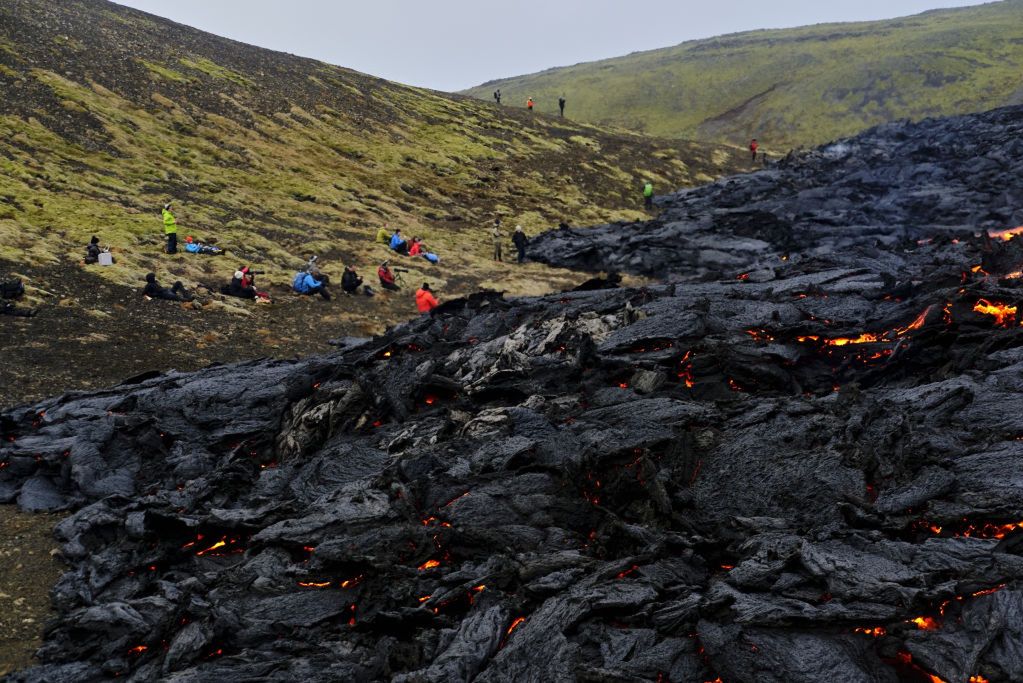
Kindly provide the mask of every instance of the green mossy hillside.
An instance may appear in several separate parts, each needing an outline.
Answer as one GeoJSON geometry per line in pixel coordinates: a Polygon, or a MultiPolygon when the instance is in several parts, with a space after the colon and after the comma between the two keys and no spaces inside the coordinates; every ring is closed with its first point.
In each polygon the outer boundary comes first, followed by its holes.
{"type": "Polygon", "coordinates": [[[568,97],[567,115],[601,125],[620,126],[658,136],[694,138],[741,145],[756,136],[775,154],[793,147],[817,145],[895,119],[955,115],[1023,102],[1023,0],[1005,0],[975,7],[934,11],[890,21],[820,25],[786,30],[766,30],[735,34],[492,82],[466,92],[489,102],[495,89],[501,88],[504,102],[521,108],[529,96],[534,98],[540,111],[555,112],[559,95],[568,97]]]}

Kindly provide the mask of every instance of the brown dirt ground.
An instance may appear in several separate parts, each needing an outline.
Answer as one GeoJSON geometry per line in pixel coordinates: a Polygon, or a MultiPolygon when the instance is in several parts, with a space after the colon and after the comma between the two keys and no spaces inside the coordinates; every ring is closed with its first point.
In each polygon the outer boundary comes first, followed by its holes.
{"type": "Polygon", "coordinates": [[[40,633],[45,622],[51,615],[49,591],[65,569],[56,557],[57,545],[52,536],[52,529],[60,516],[41,514],[31,515],[17,512],[13,506],[0,506],[0,601],[0,677],[28,664],[35,650],[40,645],[40,633]]]}

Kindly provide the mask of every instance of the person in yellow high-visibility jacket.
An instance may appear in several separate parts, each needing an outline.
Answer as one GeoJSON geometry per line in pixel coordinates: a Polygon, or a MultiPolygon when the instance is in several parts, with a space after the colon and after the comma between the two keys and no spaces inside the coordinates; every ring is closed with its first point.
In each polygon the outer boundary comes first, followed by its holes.
{"type": "Polygon", "coordinates": [[[174,255],[177,251],[177,226],[176,221],[171,211],[171,202],[164,205],[162,213],[165,233],[167,237],[166,253],[174,255]]]}

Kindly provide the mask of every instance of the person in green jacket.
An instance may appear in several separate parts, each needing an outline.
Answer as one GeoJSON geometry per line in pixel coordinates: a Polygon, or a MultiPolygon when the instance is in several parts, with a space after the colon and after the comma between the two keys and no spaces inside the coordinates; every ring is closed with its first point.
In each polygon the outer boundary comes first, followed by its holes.
{"type": "Polygon", "coordinates": [[[173,254],[177,253],[177,228],[176,221],[171,211],[171,203],[169,202],[163,206],[163,218],[165,233],[167,237],[166,253],[173,254]]]}
{"type": "Polygon", "coordinates": [[[653,207],[653,196],[654,192],[652,183],[647,182],[643,188],[644,206],[646,210],[651,210],[653,207]]]}

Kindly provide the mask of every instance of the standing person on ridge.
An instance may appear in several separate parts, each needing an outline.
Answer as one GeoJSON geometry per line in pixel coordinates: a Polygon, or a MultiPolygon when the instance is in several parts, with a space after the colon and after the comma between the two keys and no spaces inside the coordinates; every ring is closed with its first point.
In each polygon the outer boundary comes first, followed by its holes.
{"type": "Polygon", "coordinates": [[[493,96],[497,104],[500,105],[501,103],[501,93],[500,89],[497,89],[493,94],[493,96]]]}
{"type": "Polygon", "coordinates": [[[492,235],[494,251],[493,260],[500,262],[502,261],[502,239],[501,220],[499,218],[495,220],[492,231],[492,235]]]}
{"type": "Polygon", "coordinates": [[[523,263],[525,259],[525,251],[528,243],[528,239],[525,234],[521,225],[517,225],[513,234],[512,240],[517,250],[517,263],[523,263]]]}
{"type": "Polygon", "coordinates": [[[564,113],[566,101],[565,95],[562,95],[558,101],[560,112],[560,116],[564,118],[564,113]]]}
{"type": "Polygon", "coordinates": [[[758,153],[759,145],[756,138],[753,138],[749,146],[752,156],[751,161],[754,162],[756,161],[757,153],[758,153]]]}
{"type": "Polygon", "coordinates": [[[653,199],[654,191],[652,182],[647,182],[643,188],[644,206],[645,210],[652,210],[653,206],[653,199]]]}
{"type": "Polygon", "coordinates": [[[171,212],[171,201],[164,205],[162,213],[165,233],[167,238],[166,253],[171,254],[177,253],[177,227],[175,218],[171,212]]]}
{"type": "Polygon", "coordinates": [[[422,313],[428,312],[437,307],[439,303],[432,293],[429,283],[424,283],[420,289],[416,293],[416,302],[418,310],[422,313]]]}
{"type": "Polygon", "coordinates": [[[532,97],[527,98],[527,108],[530,112],[533,111],[534,105],[534,101],[532,97]]]}

